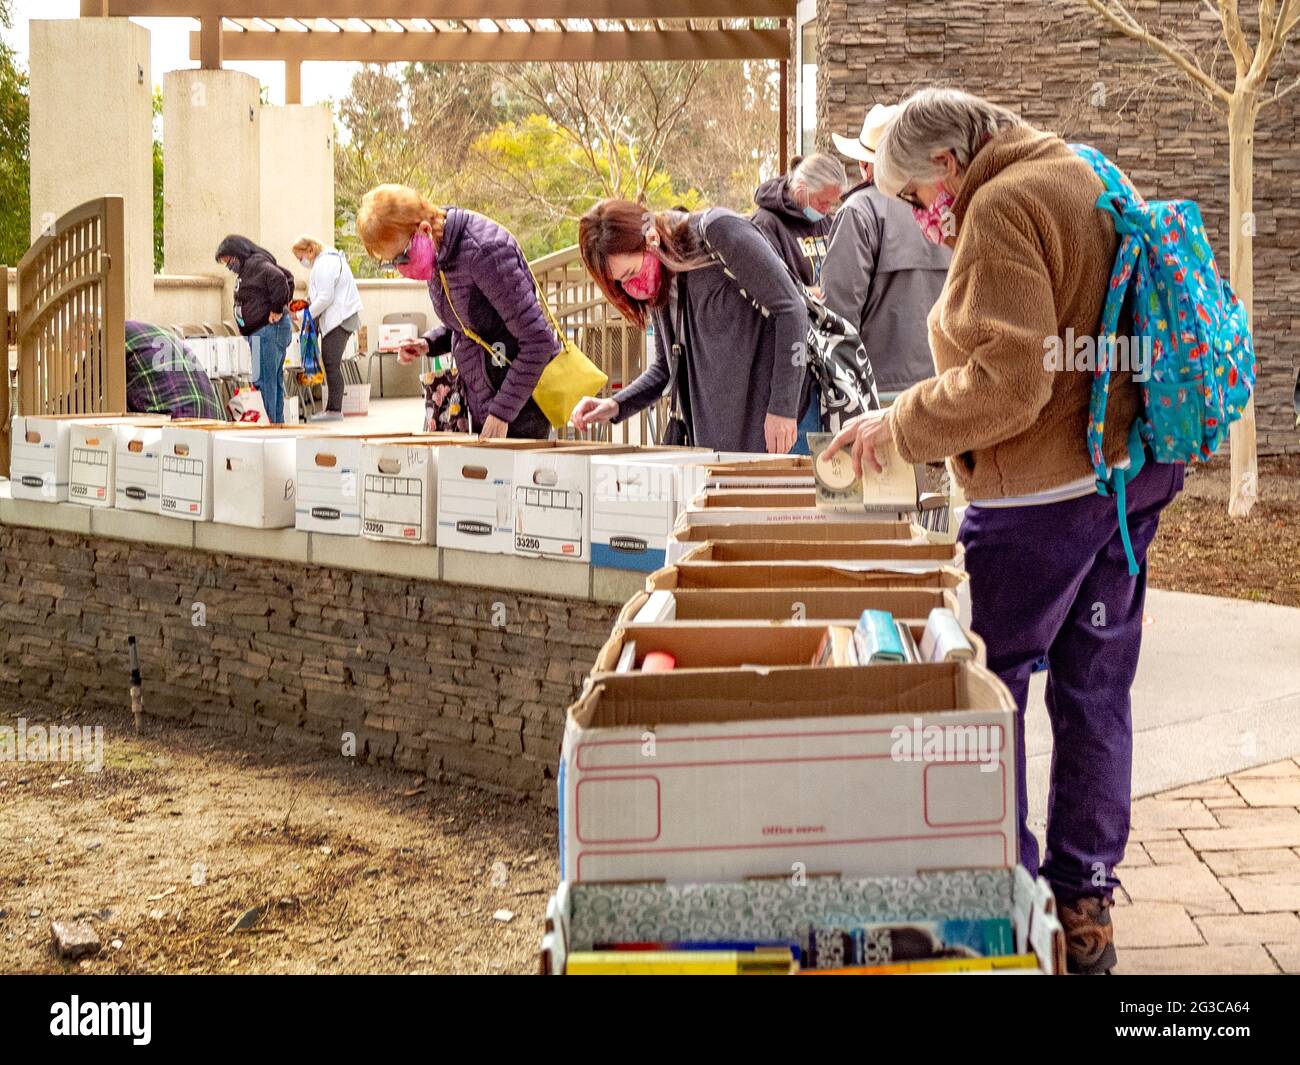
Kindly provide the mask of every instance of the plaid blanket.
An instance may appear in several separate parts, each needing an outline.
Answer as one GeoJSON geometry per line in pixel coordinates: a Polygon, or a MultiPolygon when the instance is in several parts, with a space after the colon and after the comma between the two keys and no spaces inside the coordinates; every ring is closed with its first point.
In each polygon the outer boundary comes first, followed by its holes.
{"type": "Polygon", "coordinates": [[[148,323],[127,321],[125,325],[127,407],[131,412],[168,414],[175,418],[224,418],[222,408],[210,379],[183,340],[168,330],[148,323]]]}

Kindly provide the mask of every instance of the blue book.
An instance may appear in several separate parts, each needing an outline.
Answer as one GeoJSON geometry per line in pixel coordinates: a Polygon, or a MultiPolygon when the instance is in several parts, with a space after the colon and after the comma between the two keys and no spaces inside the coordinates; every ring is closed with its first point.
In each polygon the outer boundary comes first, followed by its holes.
{"type": "Polygon", "coordinates": [[[904,663],[908,661],[905,649],[891,613],[887,611],[867,609],[863,611],[855,630],[854,642],[858,663],[862,665],[882,663],[904,663]]]}

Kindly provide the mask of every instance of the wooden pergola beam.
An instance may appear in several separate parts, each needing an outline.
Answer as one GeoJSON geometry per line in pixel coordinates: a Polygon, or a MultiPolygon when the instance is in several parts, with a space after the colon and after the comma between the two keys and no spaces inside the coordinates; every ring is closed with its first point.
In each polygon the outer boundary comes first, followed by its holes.
{"type": "MultiPolygon", "coordinates": [[[[746,60],[788,60],[789,34],[787,29],[764,30],[740,29],[696,31],[483,33],[447,34],[408,32],[277,33],[265,32],[225,33],[223,48],[225,60],[337,61],[371,63],[436,62],[487,62],[491,63],[746,60]]],[[[201,32],[191,34],[191,58],[202,58],[201,32]]]]}
{"type": "Polygon", "coordinates": [[[218,13],[224,17],[251,18],[344,19],[348,18],[399,19],[423,18],[452,19],[671,19],[790,18],[795,16],[797,0],[441,0],[432,3],[427,0],[81,0],[82,16],[186,17],[201,18],[218,13]]]}

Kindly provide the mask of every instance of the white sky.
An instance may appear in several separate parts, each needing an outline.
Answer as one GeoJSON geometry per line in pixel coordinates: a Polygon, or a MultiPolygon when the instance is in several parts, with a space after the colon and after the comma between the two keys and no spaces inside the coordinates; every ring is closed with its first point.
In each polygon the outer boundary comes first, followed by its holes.
{"type": "MultiPolygon", "coordinates": [[[[198,63],[189,59],[189,31],[198,29],[197,21],[188,19],[139,18],[133,20],[150,30],[152,38],[152,75],[155,85],[161,85],[162,75],[169,70],[195,68],[198,63]]],[[[23,67],[28,67],[28,22],[32,19],[58,19],[79,17],[80,0],[14,0],[14,29],[4,33],[23,67]]],[[[308,63],[302,66],[302,102],[306,104],[338,99],[346,95],[353,73],[360,65],[349,63],[308,63]]],[[[284,100],[284,65],[277,62],[232,62],[225,65],[254,75],[267,87],[271,104],[282,104],[284,100]]]]}

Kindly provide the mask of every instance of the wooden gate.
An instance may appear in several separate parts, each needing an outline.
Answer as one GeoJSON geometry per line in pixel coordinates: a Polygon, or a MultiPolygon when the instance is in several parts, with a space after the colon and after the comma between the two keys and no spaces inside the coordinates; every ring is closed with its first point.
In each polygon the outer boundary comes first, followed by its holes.
{"type": "Polygon", "coordinates": [[[126,409],[125,353],[125,241],[122,197],[110,196],[85,203],[65,214],[33,244],[17,268],[18,410],[22,414],[123,413],[126,409]]]}

